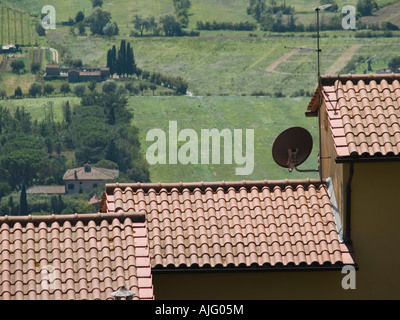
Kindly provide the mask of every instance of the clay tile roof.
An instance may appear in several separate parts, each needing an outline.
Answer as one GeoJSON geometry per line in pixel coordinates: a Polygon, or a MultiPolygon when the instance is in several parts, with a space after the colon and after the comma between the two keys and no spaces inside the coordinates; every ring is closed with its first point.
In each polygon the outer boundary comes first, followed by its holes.
{"type": "Polygon", "coordinates": [[[153,289],[150,262],[147,230],[143,214],[130,212],[119,214],[85,214],[63,215],[33,216],[10,216],[0,217],[0,255],[1,259],[0,274],[0,300],[67,300],[71,299],[78,300],[112,299],[110,294],[123,286],[136,293],[133,299],[153,299],[153,289]]]}
{"type": "Polygon", "coordinates": [[[101,75],[101,72],[99,71],[80,71],[79,74],[82,75],[92,76],[94,75],[96,76],[101,75]]]}
{"type": "Polygon", "coordinates": [[[26,190],[27,194],[65,194],[65,186],[63,185],[60,186],[56,185],[52,185],[48,186],[35,186],[31,187],[26,190]]]}
{"type": "MultiPolygon", "coordinates": [[[[400,156],[400,74],[369,74],[367,75],[355,75],[323,76],[321,80],[323,92],[323,98],[327,107],[328,120],[338,157],[358,157],[362,156],[377,157],[387,157],[400,156]]],[[[317,91],[308,108],[311,114],[315,114],[318,109],[317,91]]]]}
{"type": "Polygon", "coordinates": [[[60,65],[46,65],[46,68],[53,69],[59,69],[60,67],[60,65]]]}
{"type": "Polygon", "coordinates": [[[78,168],[70,169],[66,171],[63,177],[64,182],[65,181],[76,180],[107,180],[116,178],[119,174],[119,170],[110,169],[94,167],[90,167],[90,171],[86,170],[85,171],[85,167],[80,167],[78,168]]]}
{"type": "Polygon", "coordinates": [[[146,214],[149,233],[151,264],[153,268],[218,268],[253,267],[257,268],[292,267],[337,266],[349,261],[354,264],[346,246],[340,243],[333,213],[325,185],[316,180],[284,180],[280,181],[261,181],[153,184],[108,184],[99,209],[104,212],[117,213],[132,210],[146,214]]]}

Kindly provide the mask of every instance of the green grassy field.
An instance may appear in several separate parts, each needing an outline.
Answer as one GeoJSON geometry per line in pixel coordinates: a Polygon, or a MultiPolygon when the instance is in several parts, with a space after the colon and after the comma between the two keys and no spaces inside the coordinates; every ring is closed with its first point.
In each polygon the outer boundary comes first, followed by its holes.
{"type": "MultiPolygon", "coordinates": [[[[249,32],[218,31],[212,32],[202,32],[200,37],[169,38],[163,37],[127,38],[133,44],[137,66],[150,71],[156,71],[175,76],[182,76],[189,81],[189,90],[195,95],[211,96],[218,95],[251,95],[257,93],[273,96],[280,93],[286,96],[294,96],[302,89],[310,93],[315,89],[317,69],[316,64],[316,54],[309,51],[299,51],[285,60],[285,55],[291,51],[284,46],[297,46],[316,47],[316,40],[313,33],[271,34],[260,31],[252,32],[258,37],[249,37],[249,32]],[[279,59],[283,59],[270,70],[265,71],[279,59]]],[[[134,14],[162,14],[173,10],[172,1],[167,0],[153,1],[138,0],[127,2],[123,0],[105,0],[103,9],[113,12],[120,25],[127,27],[116,39],[88,36],[79,37],[69,35],[69,27],[58,27],[48,32],[47,38],[49,45],[58,49],[61,55],[61,63],[65,58],[82,59],[85,66],[105,66],[107,50],[114,44],[118,45],[121,38],[126,38],[126,33],[132,26],[130,21],[134,14]],[[130,9],[120,10],[125,7],[130,9]]],[[[398,55],[400,47],[396,38],[375,38],[371,39],[355,38],[352,31],[322,32],[321,45],[322,49],[321,72],[338,73],[354,54],[374,58],[374,70],[385,67],[391,57],[398,55]],[[346,57],[346,50],[357,44],[363,45],[346,57]],[[335,64],[339,67],[331,69],[335,64]]],[[[228,6],[226,1],[199,0],[193,1],[191,21],[216,19],[217,14],[223,20],[241,20],[249,17],[241,7],[246,5],[246,1],[232,0],[228,6]]],[[[91,12],[90,0],[80,2],[55,0],[53,4],[61,12],[57,19],[65,20],[79,10],[91,12]]],[[[318,2],[297,0],[290,3],[299,9],[314,6],[318,2]]],[[[33,0],[37,7],[44,4],[44,0],[33,0]]],[[[365,67],[359,66],[356,71],[362,73],[365,67]]],[[[23,1],[15,1],[16,6],[23,1]]],[[[345,3],[339,0],[339,6],[345,3]]],[[[355,4],[355,0],[347,4],[355,4]]]]}
{"type": "Polygon", "coordinates": [[[0,105],[9,108],[13,112],[17,107],[24,108],[31,114],[32,118],[39,121],[43,120],[50,109],[50,106],[52,106],[54,119],[61,122],[63,118],[62,105],[67,101],[69,101],[71,106],[78,105],[79,103],[79,99],[75,97],[59,97],[55,98],[46,98],[18,99],[4,100],[0,100],[0,105]]]}
{"type": "Polygon", "coordinates": [[[6,91],[8,97],[9,96],[14,95],[14,91],[19,85],[24,93],[27,93],[31,84],[36,81],[36,76],[30,73],[27,73],[23,75],[17,75],[13,73],[8,71],[9,72],[2,72],[0,75],[1,83],[3,84],[6,91]]]}
{"type": "MultiPolygon", "coordinates": [[[[317,121],[303,116],[311,97],[294,97],[302,90],[312,94],[317,84],[316,52],[307,51],[292,51],[284,46],[302,46],[316,48],[315,33],[272,34],[261,31],[248,32],[218,31],[201,32],[201,36],[176,38],[158,37],[128,38],[127,35],[133,27],[131,21],[135,14],[156,16],[173,12],[172,0],[104,0],[103,9],[109,11],[120,28],[120,36],[111,39],[95,36],[71,36],[68,27],[57,26],[56,30],[48,31],[45,40],[50,46],[59,50],[62,63],[64,58],[82,59],[85,66],[101,67],[106,65],[107,50],[114,44],[118,46],[121,39],[128,39],[133,46],[137,65],[143,69],[173,76],[182,76],[189,81],[189,90],[194,97],[164,97],[138,96],[129,98],[129,106],[135,113],[134,124],[139,128],[143,154],[152,143],[145,140],[148,131],[154,128],[167,129],[169,121],[177,120],[179,130],[191,128],[200,134],[201,129],[255,129],[255,165],[253,174],[245,177],[235,175],[235,165],[154,165],[150,167],[152,181],[197,181],[257,179],[274,179],[316,177],[316,174],[291,173],[275,164],[271,155],[272,143],[279,133],[291,126],[303,126],[312,132],[314,139],[314,151],[302,168],[313,169],[317,167],[317,121]],[[278,94],[283,94],[285,98],[273,98],[278,94]]],[[[321,72],[336,74],[354,57],[373,58],[373,71],[386,67],[389,60],[400,53],[399,32],[395,32],[393,38],[354,38],[355,31],[321,32],[321,72]]],[[[194,27],[197,21],[240,21],[251,20],[246,11],[247,0],[192,0],[190,27],[194,27]]],[[[49,108],[48,101],[54,101],[53,110],[55,118],[61,120],[62,115],[61,106],[67,99],[77,104],[79,100],[73,97],[53,98],[0,101],[11,108],[22,105],[37,119],[42,120],[49,108]]],[[[74,18],[79,9],[87,15],[92,11],[90,0],[53,0],[52,5],[56,6],[58,22],[74,18]]],[[[19,80],[25,93],[36,77],[27,73],[21,77],[3,71],[1,82],[12,93],[19,80]]],[[[299,18],[303,23],[315,21],[315,15],[312,9],[319,1],[294,0],[289,2],[300,11],[299,18]]],[[[20,0],[6,1],[2,2],[23,9],[34,15],[39,13],[42,5],[49,4],[44,0],[20,0]]],[[[357,0],[347,1],[339,0],[339,7],[345,4],[355,5],[357,0]]],[[[356,72],[362,73],[367,65],[359,63],[356,72]]]]}
{"type": "MultiPolygon", "coordinates": [[[[169,121],[177,121],[179,131],[183,129],[194,129],[201,137],[201,129],[228,129],[232,131],[236,129],[243,129],[243,139],[245,139],[245,129],[254,129],[254,156],[255,164],[253,174],[246,176],[237,176],[234,169],[241,166],[234,163],[226,166],[222,160],[220,165],[185,165],[181,164],[173,165],[150,165],[151,178],[153,182],[238,180],[274,179],[317,177],[311,173],[289,173],[287,169],[279,167],[273,160],[271,152],[273,143],[279,133],[292,126],[301,126],[307,129],[312,133],[314,140],[314,150],[310,157],[301,167],[314,169],[317,165],[318,136],[317,127],[317,119],[304,117],[304,113],[309,102],[309,98],[273,98],[251,97],[163,97],[139,96],[129,98],[129,107],[134,113],[133,124],[139,128],[143,155],[153,142],[145,140],[148,131],[155,128],[160,128],[168,132],[169,121]]],[[[22,107],[29,111],[34,119],[42,120],[49,111],[51,103],[55,120],[62,121],[62,106],[68,99],[71,105],[79,105],[79,99],[68,97],[64,98],[44,98],[0,101],[0,104],[14,110],[17,106],[22,107]]]]}
{"type": "Polygon", "coordinates": [[[222,164],[216,165],[185,165],[181,164],[171,165],[162,165],[158,164],[150,166],[151,178],[153,182],[164,181],[197,181],[240,180],[275,179],[317,177],[311,173],[289,173],[287,169],[279,167],[273,160],[271,152],[273,143],[279,133],[292,126],[301,126],[307,129],[312,133],[314,140],[314,151],[307,161],[302,167],[315,169],[317,165],[317,156],[318,142],[317,119],[304,117],[304,113],[309,102],[309,98],[290,98],[234,97],[135,97],[130,99],[130,105],[135,114],[134,123],[140,130],[140,138],[144,154],[149,146],[155,142],[146,141],[147,132],[154,128],[159,128],[168,133],[169,121],[177,121],[178,127],[178,132],[183,129],[194,129],[200,138],[201,129],[210,129],[215,128],[219,130],[226,129],[243,129],[243,138],[245,129],[254,129],[254,139],[255,161],[254,172],[247,176],[235,176],[235,168],[241,166],[233,164],[229,165],[222,164]]]}
{"type": "Polygon", "coordinates": [[[13,44],[28,45],[38,42],[38,38],[36,32],[34,28],[34,19],[28,15],[26,11],[11,8],[4,5],[0,4],[0,44],[13,44]]]}
{"type": "MultiPolygon", "coordinates": [[[[196,21],[200,20],[207,21],[241,21],[249,19],[246,9],[249,0],[192,0],[192,6],[190,10],[191,20],[196,21]]],[[[130,22],[132,17],[136,14],[158,16],[163,14],[170,13],[174,11],[172,0],[104,0],[103,8],[111,12],[123,23],[130,22]],[[122,8],[129,8],[128,12],[120,9],[122,8]]],[[[51,4],[59,11],[57,14],[61,19],[66,20],[70,17],[74,17],[77,11],[82,10],[85,14],[90,12],[91,8],[91,0],[53,0],[51,4]]],[[[33,15],[38,15],[43,6],[49,4],[47,0],[3,0],[3,3],[26,11],[33,15]]],[[[313,12],[313,8],[319,5],[321,1],[309,0],[293,0],[285,2],[286,4],[295,7],[297,12],[304,13],[313,12]]],[[[356,5],[357,0],[335,0],[340,9],[345,5],[356,5]]],[[[397,2],[392,0],[378,0],[378,5],[383,6],[389,3],[397,2]]],[[[278,5],[284,3],[284,0],[278,1],[278,5]]]]}
{"type": "MultiPolygon", "coordinates": [[[[315,89],[317,72],[316,63],[316,53],[309,51],[300,51],[276,65],[270,72],[265,70],[292,50],[284,49],[285,46],[297,46],[316,47],[316,39],[306,35],[302,36],[272,36],[268,37],[228,36],[220,36],[215,32],[214,36],[174,38],[157,37],[147,38],[131,38],[130,41],[134,48],[136,62],[141,68],[151,71],[157,71],[167,75],[182,76],[189,81],[189,91],[196,95],[251,95],[255,92],[262,92],[271,95],[281,91],[285,96],[292,96],[301,89],[311,92],[315,89]]],[[[345,52],[355,45],[361,45],[354,54],[369,57],[375,56],[376,69],[400,52],[400,44],[396,38],[353,38],[354,34],[348,30],[338,32],[325,32],[321,42],[322,53],[321,60],[321,72],[326,73],[336,61],[344,65],[351,59],[352,55],[346,57],[345,52]]],[[[48,35],[55,46],[64,44],[71,58],[82,58],[84,64],[94,66],[104,66],[106,62],[106,52],[114,44],[119,45],[119,39],[110,40],[98,37],[72,37],[66,34],[48,35]]],[[[342,68],[338,68],[334,73],[339,72],[342,68]]]]}
{"type": "MultiPolygon", "coordinates": [[[[39,62],[42,66],[42,70],[44,70],[46,64],[51,62],[51,55],[48,54],[49,49],[41,49],[34,47],[22,47],[22,53],[15,54],[13,58],[24,61],[25,67],[25,72],[20,75],[14,74],[11,69],[10,64],[11,59],[5,60],[3,65],[2,62],[5,56],[1,56],[0,64],[1,68],[0,78],[0,82],[4,87],[6,91],[7,96],[11,96],[14,95],[14,90],[19,86],[20,86],[24,94],[28,93],[30,85],[34,82],[41,82],[43,85],[43,81],[41,76],[36,76],[30,72],[31,64],[34,62],[39,62]]],[[[52,84],[54,85],[57,91],[60,85],[60,81],[54,81],[52,84]]]]}

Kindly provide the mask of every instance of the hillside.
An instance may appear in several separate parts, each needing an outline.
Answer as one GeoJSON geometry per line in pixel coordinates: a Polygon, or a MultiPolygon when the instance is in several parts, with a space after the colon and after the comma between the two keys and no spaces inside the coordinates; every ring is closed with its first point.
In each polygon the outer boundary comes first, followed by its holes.
{"type": "Polygon", "coordinates": [[[400,3],[397,3],[383,8],[377,11],[372,15],[374,16],[363,17],[362,20],[364,23],[369,24],[385,22],[390,22],[397,25],[398,26],[400,26],[400,3]]]}
{"type": "MultiPolygon", "coordinates": [[[[167,128],[169,121],[178,121],[180,129],[191,128],[198,132],[205,128],[231,129],[236,128],[255,128],[256,149],[254,173],[245,179],[271,179],[312,176],[312,174],[289,173],[275,164],[270,155],[271,146],[277,135],[286,128],[299,125],[307,128],[317,138],[315,122],[304,117],[304,112],[317,83],[316,52],[304,50],[286,49],[285,46],[303,46],[314,49],[317,44],[314,31],[306,32],[233,31],[229,30],[201,31],[199,36],[170,37],[162,34],[155,36],[148,33],[143,36],[129,36],[133,28],[132,18],[136,15],[158,16],[175,11],[171,0],[104,0],[103,9],[110,12],[120,29],[119,35],[111,37],[92,35],[86,25],[86,33],[79,35],[72,32],[70,27],[58,24],[56,30],[48,30],[45,37],[40,37],[41,46],[58,49],[61,65],[68,61],[81,59],[84,67],[102,67],[106,65],[108,50],[125,38],[133,47],[137,66],[146,71],[174,77],[183,77],[188,83],[191,97],[166,97],[167,91],[145,89],[129,98],[129,108],[135,115],[133,122],[139,129],[143,156],[150,144],[144,140],[148,131],[158,127],[167,128]]],[[[392,37],[382,37],[380,32],[374,32],[374,38],[357,37],[359,31],[338,30],[321,32],[321,73],[336,74],[347,68],[350,62],[356,61],[353,71],[361,73],[371,66],[370,72],[386,67],[389,60],[400,53],[399,32],[394,32],[392,37]],[[370,58],[371,64],[365,63],[370,58]]],[[[237,180],[232,166],[218,165],[176,165],[172,166],[154,165],[150,167],[152,181],[237,180]]],[[[192,0],[189,27],[194,28],[197,21],[244,21],[254,19],[246,13],[247,0],[192,0]]],[[[62,80],[52,82],[56,92],[48,97],[15,99],[0,103],[13,110],[18,106],[25,106],[34,119],[43,120],[48,102],[54,101],[54,117],[62,118],[61,106],[67,100],[77,102],[78,98],[71,92],[64,97],[60,92],[62,80]]],[[[44,86],[43,78],[29,72],[29,66],[21,76],[11,72],[8,61],[3,66],[0,78],[8,96],[12,96],[17,86],[21,86],[23,93],[27,94],[31,84],[38,81],[44,86]]],[[[92,11],[91,0],[53,0],[59,23],[75,17],[78,11],[83,11],[87,17],[92,11]]],[[[44,0],[4,0],[0,3],[26,10],[25,17],[34,20],[40,12],[41,6],[48,3],[44,0]]],[[[297,9],[299,20],[303,23],[315,23],[315,14],[312,10],[320,1],[294,0],[289,3],[297,9]]],[[[400,7],[399,3],[378,11],[372,19],[383,19],[400,7]]],[[[32,53],[40,48],[25,47],[21,57],[30,66],[32,53]]],[[[10,23],[3,23],[3,38],[14,24],[11,13],[10,23]]],[[[42,49],[46,63],[51,63],[50,50],[42,49]]],[[[316,163],[311,160],[303,167],[314,168],[316,163]]],[[[339,6],[346,4],[357,4],[353,1],[338,1],[339,6]]],[[[144,80],[134,76],[130,81],[137,84],[144,80]]],[[[323,20],[333,14],[323,12],[323,20]]],[[[380,6],[389,1],[380,1],[380,6]]],[[[102,90],[99,84],[97,90],[102,90]]]]}
{"type": "MultiPolygon", "coordinates": [[[[243,167],[235,164],[225,166],[222,159],[219,165],[209,164],[185,165],[179,163],[175,165],[150,165],[150,172],[153,182],[163,181],[167,182],[191,181],[240,180],[244,179],[248,180],[267,179],[301,178],[305,175],[295,172],[291,173],[275,164],[271,154],[272,145],[278,134],[289,127],[296,126],[301,126],[312,132],[314,143],[313,152],[309,158],[301,167],[309,169],[317,167],[317,150],[318,144],[317,119],[304,117],[305,110],[310,98],[279,98],[245,97],[167,97],[138,96],[129,98],[128,108],[133,111],[135,116],[132,122],[139,130],[139,136],[142,148],[143,155],[154,142],[146,141],[146,133],[153,128],[160,128],[168,133],[169,121],[177,121],[179,131],[190,127],[201,137],[201,129],[243,129],[243,139],[245,139],[245,129],[254,129],[255,152],[254,157],[254,170],[250,176],[235,176],[235,167],[243,167]]],[[[34,120],[42,121],[51,108],[55,121],[61,122],[63,118],[62,105],[68,100],[73,107],[79,105],[79,99],[72,97],[60,97],[58,98],[47,98],[15,100],[6,101],[0,104],[15,112],[17,106],[24,106],[31,114],[34,120]]],[[[311,178],[315,178],[316,174],[306,174],[311,178]]],[[[223,143],[221,143],[221,152],[223,149],[223,143]]]]}

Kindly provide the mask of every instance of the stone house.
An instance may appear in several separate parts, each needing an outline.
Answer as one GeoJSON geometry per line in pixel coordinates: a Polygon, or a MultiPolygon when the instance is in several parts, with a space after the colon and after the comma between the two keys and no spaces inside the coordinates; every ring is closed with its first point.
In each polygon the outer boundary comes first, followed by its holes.
{"type": "Polygon", "coordinates": [[[65,181],[66,185],[65,189],[67,194],[82,193],[88,193],[102,184],[107,181],[118,177],[119,173],[119,170],[109,169],[103,168],[91,167],[90,164],[85,164],[85,166],[68,170],[63,176],[63,180],[65,181]]]}

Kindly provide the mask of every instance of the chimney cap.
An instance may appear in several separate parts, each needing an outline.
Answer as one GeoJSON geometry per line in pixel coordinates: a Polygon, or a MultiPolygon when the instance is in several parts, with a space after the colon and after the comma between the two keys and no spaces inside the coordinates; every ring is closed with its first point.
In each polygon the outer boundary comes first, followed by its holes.
{"type": "Polygon", "coordinates": [[[132,300],[132,299],[135,294],[136,293],[132,291],[127,289],[125,286],[121,286],[118,290],[111,293],[111,296],[115,298],[117,300],[119,300],[124,297],[128,300],[132,300]]]}

